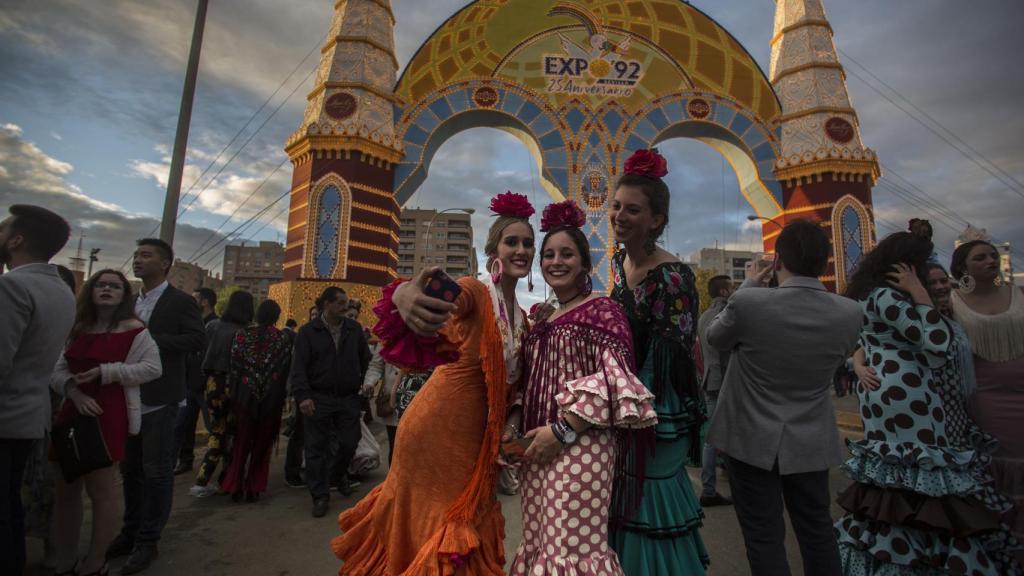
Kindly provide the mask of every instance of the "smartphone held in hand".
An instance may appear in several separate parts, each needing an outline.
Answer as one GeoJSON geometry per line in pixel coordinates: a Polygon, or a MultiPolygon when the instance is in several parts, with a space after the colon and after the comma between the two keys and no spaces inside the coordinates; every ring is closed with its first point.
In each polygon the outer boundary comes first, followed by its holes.
{"type": "Polygon", "coordinates": [[[426,284],[423,289],[423,293],[428,296],[448,302],[454,303],[462,291],[461,287],[448,275],[442,270],[439,269],[429,276],[426,284]]]}

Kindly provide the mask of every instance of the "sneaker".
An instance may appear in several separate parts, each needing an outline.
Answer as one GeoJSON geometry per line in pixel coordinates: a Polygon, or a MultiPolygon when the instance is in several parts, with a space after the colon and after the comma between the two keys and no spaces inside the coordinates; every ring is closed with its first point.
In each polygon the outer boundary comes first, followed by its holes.
{"type": "Polygon", "coordinates": [[[326,498],[319,498],[314,500],[312,511],[312,517],[319,518],[325,516],[328,510],[329,500],[326,498]]]}
{"type": "Polygon", "coordinates": [[[198,485],[192,486],[189,490],[189,494],[198,498],[202,498],[217,494],[220,488],[215,483],[204,486],[198,485]]]}
{"type": "Polygon", "coordinates": [[[291,488],[306,488],[306,483],[301,476],[297,477],[287,477],[286,475],[285,480],[286,485],[291,488]]]}
{"type": "Polygon", "coordinates": [[[702,495],[700,498],[700,505],[703,507],[728,506],[733,504],[733,501],[729,498],[719,493],[716,493],[710,496],[702,495]]]}
{"type": "Polygon", "coordinates": [[[361,482],[348,478],[344,478],[339,483],[337,487],[338,492],[343,495],[348,496],[352,494],[362,485],[361,482]]]}

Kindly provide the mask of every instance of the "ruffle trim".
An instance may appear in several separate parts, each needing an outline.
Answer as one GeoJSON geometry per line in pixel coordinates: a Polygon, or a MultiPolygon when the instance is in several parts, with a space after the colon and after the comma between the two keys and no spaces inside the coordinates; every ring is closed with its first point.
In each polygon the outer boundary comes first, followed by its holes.
{"type": "Polygon", "coordinates": [[[900,488],[936,497],[951,495],[967,496],[976,494],[979,490],[973,468],[977,453],[973,450],[958,450],[938,448],[906,443],[898,444],[875,440],[863,440],[847,443],[853,457],[843,464],[842,468],[854,481],[886,487],[900,488]]]}
{"type": "Polygon", "coordinates": [[[1007,458],[993,457],[991,464],[991,473],[997,489],[1010,500],[1015,508],[1008,520],[1011,524],[1011,529],[1018,534],[1024,534],[1024,460],[1007,458]]]}
{"type": "Polygon", "coordinates": [[[684,471],[678,476],[667,478],[645,477],[643,485],[643,499],[640,505],[625,522],[620,519],[612,518],[611,522],[614,529],[635,533],[654,539],[678,538],[690,536],[700,539],[698,530],[703,524],[704,514],[692,489],[689,485],[689,479],[684,471]],[[683,487],[682,482],[688,483],[683,487]]]}
{"type": "MultiPolygon", "coordinates": [[[[465,565],[468,573],[490,576],[504,575],[504,522],[498,522],[498,536],[490,543],[483,542],[477,529],[469,524],[454,522],[445,522],[432,536],[423,543],[414,559],[400,574],[405,575],[429,574],[439,576],[453,576],[465,565]]],[[[386,538],[374,528],[374,508],[378,505],[383,485],[379,485],[353,508],[339,514],[338,523],[344,534],[332,539],[331,546],[335,556],[343,562],[338,572],[339,576],[392,576],[388,571],[388,554],[385,544],[386,538]]],[[[495,500],[492,510],[481,514],[484,522],[492,514],[500,514],[500,504],[495,500]]]]}
{"type": "Polygon", "coordinates": [[[657,415],[652,402],[654,397],[639,381],[632,382],[630,378],[621,378],[615,384],[615,403],[612,407],[605,379],[594,376],[590,376],[565,383],[567,389],[556,396],[555,401],[562,409],[571,413],[595,426],[638,429],[652,426],[657,423],[657,415]]]}
{"type": "Polygon", "coordinates": [[[624,574],[617,556],[610,548],[605,554],[596,553],[580,556],[571,555],[565,556],[555,556],[544,553],[540,550],[528,552],[525,545],[521,543],[509,568],[509,576],[534,576],[540,568],[545,576],[612,576],[624,574]]]}
{"type": "Polygon", "coordinates": [[[380,354],[384,361],[409,371],[425,371],[459,360],[458,346],[449,340],[443,331],[432,337],[419,336],[409,329],[391,300],[395,290],[407,279],[400,279],[383,288],[382,296],[373,309],[379,319],[372,331],[380,338],[381,344],[380,354]]]}
{"type": "Polygon", "coordinates": [[[839,548],[839,554],[844,576],[947,576],[951,574],[945,570],[931,566],[919,565],[911,566],[893,563],[877,559],[868,552],[857,549],[851,546],[841,546],[839,548]]]}
{"type": "MultiPolygon", "coordinates": [[[[925,531],[868,520],[862,520],[846,515],[834,524],[844,568],[855,552],[868,556],[864,559],[869,569],[866,574],[921,574],[925,575],[976,574],[987,576],[1021,576],[1021,569],[1010,553],[1015,543],[1012,537],[1004,530],[977,537],[948,537],[935,532],[925,531]],[[902,552],[895,550],[897,540],[903,548],[902,552]],[[890,570],[884,565],[891,565],[904,570],[890,570]],[[899,558],[911,558],[906,562],[901,562],[899,558]]],[[[844,574],[860,574],[855,571],[846,570],[844,574]]]]}
{"type": "Polygon", "coordinates": [[[857,518],[884,522],[888,524],[912,527],[922,530],[938,530],[957,537],[967,537],[999,530],[1001,526],[999,512],[990,509],[979,499],[950,496],[936,498],[905,490],[884,488],[858,483],[854,483],[838,495],[837,503],[857,518]]]}

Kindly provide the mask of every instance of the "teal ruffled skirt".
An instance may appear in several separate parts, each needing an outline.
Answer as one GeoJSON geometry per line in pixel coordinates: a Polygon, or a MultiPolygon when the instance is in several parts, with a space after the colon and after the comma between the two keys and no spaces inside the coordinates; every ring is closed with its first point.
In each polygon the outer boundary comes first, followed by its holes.
{"type": "MultiPolygon", "coordinates": [[[[692,442],[699,442],[700,438],[690,438],[686,432],[689,428],[689,412],[673,389],[668,388],[654,403],[659,419],[655,454],[647,458],[643,487],[643,498],[639,507],[627,520],[613,521],[610,532],[610,544],[619,556],[620,563],[626,576],[643,576],[674,575],[703,576],[710,559],[699,532],[703,519],[702,511],[685,469],[692,442]]],[[[648,367],[639,374],[641,380],[646,383],[650,381],[651,371],[648,367]]]]}

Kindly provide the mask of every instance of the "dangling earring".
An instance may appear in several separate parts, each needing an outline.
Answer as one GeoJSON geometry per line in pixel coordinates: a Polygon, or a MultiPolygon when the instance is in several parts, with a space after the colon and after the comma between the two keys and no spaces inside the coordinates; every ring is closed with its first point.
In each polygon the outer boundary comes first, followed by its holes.
{"type": "Polygon", "coordinates": [[[497,284],[501,282],[502,277],[503,273],[503,264],[500,259],[496,259],[492,263],[490,267],[490,273],[491,279],[493,284],[497,284]],[[495,271],[495,265],[497,265],[497,271],[495,271]]]}
{"type": "Polygon", "coordinates": [[[528,279],[528,291],[532,293],[534,289],[534,286],[532,274],[533,271],[531,266],[530,274],[529,272],[528,279]]]}
{"type": "Polygon", "coordinates": [[[996,287],[1002,287],[1005,283],[1003,278],[1001,274],[999,274],[994,278],[993,283],[996,287]]]}
{"type": "Polygon", "coordinates": [[[647,255],[651,255],[655,253],[657,248],[656,245],[656,238],[653,233],[648,235],[647,239],[645,240],[644,249],[647,255]]]}
{"type": "Polygon", "coordinates": [[[584,297],[589,296],[593,291],[593,284],[591,275],[587,272],[584,276],[584,284],[582,293],[584,297]]]}
{"type": "Polygon", "coordinates": [[[964,274],[958,281],[958,291],[964,294],[969,294],[973,292],[976,287],[976,282],[974,278],[968,274],[964,274]]]}

